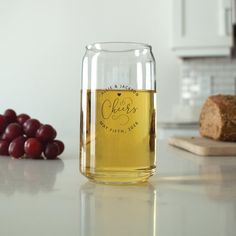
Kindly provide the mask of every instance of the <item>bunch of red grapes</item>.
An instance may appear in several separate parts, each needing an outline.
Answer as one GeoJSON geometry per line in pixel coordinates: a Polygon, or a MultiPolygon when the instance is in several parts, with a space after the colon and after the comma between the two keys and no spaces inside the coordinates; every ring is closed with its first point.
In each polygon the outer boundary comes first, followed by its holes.
{"type": "Polygon", "coordinates": [[[50,125],[46,124],[42,124],[36,119],[32,119],[29,115],[25,114],[21,114],[17,115],[15,111],[11,109],[7,109],[2,116],[0,113],[0,155],[9,156],[9,155],[15,158],[19,158],[24,157],[36,159],[41,158],[43,153],[45,158],[50,159],[54,159],[58,157],[64,150],[64,146],[63,142],[59,140],[55,140],[57,133],[55,129],[50,125]]]}

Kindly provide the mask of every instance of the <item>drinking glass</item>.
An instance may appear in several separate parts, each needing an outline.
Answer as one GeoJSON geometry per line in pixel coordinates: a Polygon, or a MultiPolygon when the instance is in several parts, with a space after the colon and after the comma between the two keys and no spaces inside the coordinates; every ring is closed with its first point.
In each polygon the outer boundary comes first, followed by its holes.
{"type": "Polygon", "coordinates": [[[156,162],[155,154],[156,150],[156,98],[155,60],[152,51],[151,46],[146,44],[129,42],[107,42],[105,43],[95,43],[87,46],[85,55],[83,59],[82,74],[81,97],[80,143],[80,169],[81,173],[90,179],[98,182],[111,183],[129,183],[144,182],[155,172],[156,162]]]}

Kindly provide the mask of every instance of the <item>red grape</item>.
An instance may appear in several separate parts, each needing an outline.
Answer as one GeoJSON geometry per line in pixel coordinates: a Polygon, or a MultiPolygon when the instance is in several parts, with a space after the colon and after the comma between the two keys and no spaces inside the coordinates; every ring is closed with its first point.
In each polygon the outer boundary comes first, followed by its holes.
{"type": "Polygon", "coordinates": [[[7,122],[5,116],[1,115],[0,116],[0,133],[4,132],[5,128],[6,128],[7,122]]]}
{"type": "Polygon", "coordinates": [[[16,117],[16,112],[15,111],[11,109],[7,109],[4,113],[4,117],[5,116],[8,123],[12,123],[16,121],[17,115],[16,117]]]}
{"type": "Polygon", "coordinates": [[[30,119],[30,116],[26,114],[23,113],[17,116],[17,122],[22,125],[29,119],[30,119]]]}
{"type": "Polygon", "coordinates": [[[64,148],[64,143],[62,141],[58,140],[54,140],[53,142],[57,144],[59,148],[59,151],[58,155],[59,155],[63,152],[65,147],[64,148]]]}
{"type": "Polygon", "coordinates": [[[6,134],[4,132],[0,137],[1,140],[7,140],[6,134]]]}
{"type": "Polygon", "coordinates": [[[29,137],[35,137],[36,132],[40,126],[40,122],[36,119],[28,119],[23,125],[24,130],[25,134],[29,137]]]}
{"type": "Polygon", "coordinates": [[[57,157],[59,153],[60,149],[59,151],[59,147],[56,143],[52,142],[49,142],[46,146],[44,152],[45,157],[49,159],[53,159],[57,157]]]}
{"type": "Polygon", "coordinates": [[[0,140],[0,155],[3,155],[8,156],[9,155],[8,150],[9,145],[9,141],[5,140],[0,140]]]}
{"type": "Polygon", "coordinates": [[[1,140],[7,140],[6,134],[4,132],[0,137],[1,140]]]}
{"type": "Polygon", "coordinates": [[[41,141],[45,143],[46,142],[51,141],[55,138],[57,134],[56,131],[51,125],[45,124],[46,125],[41,125],[39,129],[37,130],[36,134],[36,138],[37,138],[41,141]]]}
{"type": "Polygon", "coordinates": [[[20,125],[17,123],[12,123],[8,125],[5,131],[6,140],[7,139],[11,141],[15,138],[22,135],[23,133],[23,131],[21,125],[20,125]]]}
{"type": "Polygon", "coordinates": [[[15,158],[19,158],[23,156],[25,152],[24,151],[24,145],[26,138],[22,136],[20,136],[16,138],[10,143],[8,150],[10,155],[15,158]]]}
{"type": "Polygon", "coordinates": [[[19,158],[25,155],[30,158],[43,158],[42,151],[47,159],[57,159],[57,156],[63,152],[65,147],[63,142],[59,140],[54,140],[57,134],[56,130],[52,126],[48,124],[43,125],[36,119],[32,119],[27,113],[22,113],[17,116],[16,112],[12,109],[7,109],[2,116],[0,113],[0,155],[10,155],[15,158],[19,158]]]}
{"type": "Polygon", "coordinates": [[[40,157],[43,150],[43,146],[40,142],[40,141],[35,138],[30,138],[28,139],[27,139],[24,145],[24,149],[27,156],[32,158],[36,158],[40,157]]]}

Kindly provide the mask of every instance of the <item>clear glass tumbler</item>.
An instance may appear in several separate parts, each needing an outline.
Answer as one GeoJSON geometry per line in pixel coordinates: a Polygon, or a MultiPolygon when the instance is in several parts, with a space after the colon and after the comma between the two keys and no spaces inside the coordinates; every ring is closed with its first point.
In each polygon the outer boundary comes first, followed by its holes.
{"type": "Polygon", "coordinates": [[[155,60],[151,50],[151,46],[139,43],[109,42],[105,43],[95,43],[87,46],[85,55],[83,59],[81,95],[80,147],[80,169],[81,173],[90,179],[98,182],[111,183],[133,183],[146,181],[155,171],[156,163],[155,157],[156,147],[156,102],[155,98],[156,92],[155,65],[155,60]]]}

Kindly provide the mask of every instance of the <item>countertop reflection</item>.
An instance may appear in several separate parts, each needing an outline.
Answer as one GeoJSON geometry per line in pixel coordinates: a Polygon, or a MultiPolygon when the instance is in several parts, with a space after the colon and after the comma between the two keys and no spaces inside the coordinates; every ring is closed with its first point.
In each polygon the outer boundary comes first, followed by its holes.
{"type": "Polygon", "coordinates": [[[9,236],[20,235],[29,236],[50,236],[54,235],[61,236],[69,235],[74,236],[127,236],[133,235],[138,236],[207,236],[211,235],[218,236],[235,236],[236,212],[236,157],[200,157],[170,146],[165,142],[159,142],[158,149],[157,174],[151,178],[148,183],[136,185],[106,185],[89,182],[79,173],[79,161],[77,155],[71,156],[62,156],[62,160],[49,161],[41,160],[16,160],[4,157],[0,159],[0,214],[1,220],[0,235],[9,236]]]}
{"type": "Polygon", "coordinates": [[[62,160],[58,159],[48,161],[43,159],[33,160],[17,159],[6,157],[0,157],[0,193],[3,193],[7,195],[11,195],[17,192],[24,192],[32,194],[36,194],[41,191],[47,192],[49,191],[53,191],[54,183],[55,185],[56,175],[64,169],[64,164],[62,160]]]}
{"type": "Polygon", "coordinates": [[[159,173],[156,178],[152,180],[157,189],[157,235],[170,236],[170,235],[185,236],[189,235],[194,236],[204,235],[225,236],[235,235],[236,211],[236,157],[201,157],[169,146],[165,143],[161,143],[159,152],[161,155],[159,161],[160,168],[159,173]],[[166,152],[165,159],[162,155],[166,152]]]}
{"type": "Polygon", "coordinates": [[[144,184],[125,186],[118,185],[118,186],[96,184],[88,182],[80,187],[80,202],[81,206],[80,225],[80,235],[84,235],[88,236],[93,235],[101,235],[105,236],[116,235],[156,235],[156,215],[157,211],[156,200],[156,189],[151,183],[144,184]]]}

